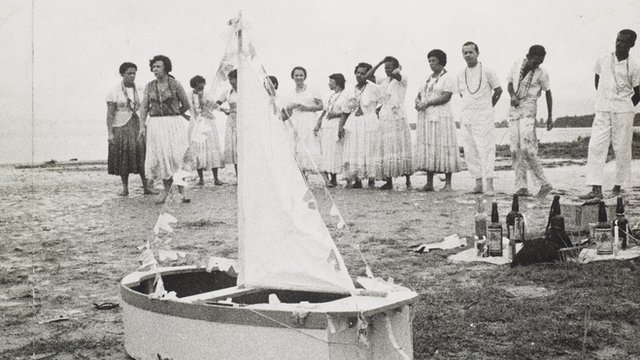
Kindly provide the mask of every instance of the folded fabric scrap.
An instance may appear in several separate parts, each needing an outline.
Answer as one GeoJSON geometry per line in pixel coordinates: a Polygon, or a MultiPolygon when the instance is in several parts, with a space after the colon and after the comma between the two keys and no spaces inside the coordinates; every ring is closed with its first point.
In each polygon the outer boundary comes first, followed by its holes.
{"type": "Polygon", "coordinates": [[[439,249],[444,250],[467,246],[466,238],[459,238],[457,234],[453,234],[446,237],[442,240],[438,242],[434,243],[428,243],[409,246],[412,248],[414,248],[413,251],[418,253],[429,252],[430,250],[439,249]]]}
{"type": "Polygon", "coordinates": [[[577,262],[582,263],[587,263],[596,261],[615,260],[623,260],[635,258],[640,256],[640,246],[636,246],[625,250],[618,250],[616,253],[607,255],[601,255],[597,254],[597,249],[591,248],[583,249],[579,254],[577,262]]]}

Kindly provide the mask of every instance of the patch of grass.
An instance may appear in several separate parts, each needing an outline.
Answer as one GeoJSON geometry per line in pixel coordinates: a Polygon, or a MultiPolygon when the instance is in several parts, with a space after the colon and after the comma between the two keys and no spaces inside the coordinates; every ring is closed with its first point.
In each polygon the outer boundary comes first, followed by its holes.
{"type": "Polygon", "coordinates": [[[519,359],[587,359],[596,358],[594,352],[609,348],[617,349],[626,353],[638,353],[638,346],[634,337],[640,322],[640,312],[636,303],[640,295],[640,289],[637,285],[639,260],[604,262],[568,267],[563,264],[545,264],[509,269],[505,266],[489,268],[474,279],[480,282],[480,286],[467,287],[462,283],[452,281],[427,292],[424,284],[412,282],[422,294],[422,300],[415,305],[416,313],[414,324],[414,347],[416,359],[432,358],[437,350],[439,356],[456,358],[519,359]],[[547,297],[518,297],[507,292],[502,288],[529,285],[557,290],[547,297]],[[584,350],[588,353],[582,353],[586,311],[590,313],[584,350]]]}
{"type": "Polygon", "coordinates": [[[87,350],[91,350],[91,354],[95,355],[103,353],[109,353],[111,349],[121,346],[121,336],[110,335],[99,338],[93,338],[85,337],[73,340],[66,340],[63,338],[58,338],[36,339],[29,344],[22,347],[5,351],[0,354],[0,358],[5,359],[27,359],[33,354],[38,354],[51,353],[55,354],[52,358],[56,358],[66,354],[72,355],[73,358],[87,358],[81,354],[87,350]]]}

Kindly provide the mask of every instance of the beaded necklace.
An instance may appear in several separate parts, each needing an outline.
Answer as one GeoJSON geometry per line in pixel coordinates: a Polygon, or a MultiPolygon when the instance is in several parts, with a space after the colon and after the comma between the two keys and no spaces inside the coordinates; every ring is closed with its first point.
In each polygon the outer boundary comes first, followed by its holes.
{"type": "Polygon", "coordinates": [[[338,91],[340,92],[334,92],[334,94],[332,94],[329,100],[327,105],[328,111],[328,113],[332,111],[335,104],[342,93],[343,90],[338,91]]]}
{"type": "Polygon", "coordinates": [[[465,69],[465,81],[466,87],[470,95],[475,95],[480,89],[482,85],[483,76],[482,67],[482,63],[479,63],[480,69],[480,80],[478,86],[476,90],[472,92],[469,88],[467,72],[468,67],[466,68],[465,69]]]}
{"type": "Polygon", "coordinates": [[[438,75],[435,79],[435,81],[429,85],[431,81],[432,77],[431,75],[427,80],[425,85],[426,89],[426,94],[428,95],[432,92],[433,92],[434,87],[438,82],[441,77],[446,73],[446,69],[443,69],[438,75]]]}
{"type": "Polygon", "coordinates": [[[204,110],[204,103],[202,100],[203,94],[193,92],[192,95],[192,102],[194,105],[194,110],[198,116],[202,114],[204,110]]]}
{"type": "Polygon", "coordinates": [[[138,96],[136,88],[134,83],[132,90],[133,88],[134,97],[133,104],[123,83],[122,82],[121,87],[123,92],[126,99],[127,105],[127,106],[133,113],[137,113],[138,110],[140,105],[138,96]]]}
{"type": "Polygon", "coordinates": [[[526,58],[521,67],[519,75],[519,81],[518,86],[516,90],[516,97],[519,99],[523,99],[528,93],[533,80],[534,74],[537,69],[537,68],[532,69],[530,72],[525,75],[524,70],[525,70],[526,62],[526,58]],[[522,83],[525,77],[529,76],[530,73],[530,76],[525,88],[524,95],[521,97],[519,96],[522,83]]]}
{"type": "MultiPolygon", "coordinates": [[[[622,84],[622,86],[619,84],[616,76],[615,67],[615,61],[617,58],[615,53],[616,52],[612,53],[611,62],[611,68],[614,81],[616,85],[616,89],[619,91],[624,90],[626,84],[622,84]]],[[[629,79],[629,58],[627,55],[626,62],[626,72],[625,79],[629,79]]]]}

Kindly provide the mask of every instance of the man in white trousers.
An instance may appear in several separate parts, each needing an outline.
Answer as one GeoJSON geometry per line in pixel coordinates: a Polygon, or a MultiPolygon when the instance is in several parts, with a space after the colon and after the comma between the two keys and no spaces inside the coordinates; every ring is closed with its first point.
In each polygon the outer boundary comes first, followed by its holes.
{"type": "Polygon", "coordinates": [[[579,198],[595,201],[602,199],[603,172],[610,143],[612,144],[616,160],[615,182],[612,191],[613,196],[619,195],[630,176],[634,108],[640,100],[640,62],[636,58],[629,55],[629,50],[634,46],[637,36],[634,31],[625,28],[616,35],[615,51],[599,59],[595,67],[595,86],[596,90],[595,115],[589,144],[586,177],[586,184],[592,186],[591,192],[579,198]]]}
{"type": "Polygon", "coordinates": [[[493,184],[495,161],[495,130],[493,108],[500,98],[503,91],[495,72],[478,61],[479,47],[473,42],[465,42],[462,47],[462,55],[468,66],[458,74],[457,81],[458,90],[462,100],[462,108],[460,117],[465,159],[470,175],[477,181],[473,193],[479,194],[485,192],[491,195],[494,191],[493,184]],[[483,187],[483,180],[486,181],[486,188],[483,187]]]}
{"type": "Polygon", "coordinates": [[[547,52],[542,45],[533,45],[529,49],[525,59],[517,61],[512,68],[508,77],[508,90],[511,97],[511,105],[508,115],[512,164],[515,171],[515,185],[517,189],[516,194],[523,196],[529,196],[527,181],[527,170],[531,171],[535,181],[541,185],[537,195],[541,200],[552,190],[552,186],[547,179],[537,155],[538,147],[538,142],[536,134],[536,127],[537,101],[544,90],[548,114],[546,124],[548,132],[553,128],[552,113],[552,98],[548,73],[540,66],[544,61],[547,52]]]}

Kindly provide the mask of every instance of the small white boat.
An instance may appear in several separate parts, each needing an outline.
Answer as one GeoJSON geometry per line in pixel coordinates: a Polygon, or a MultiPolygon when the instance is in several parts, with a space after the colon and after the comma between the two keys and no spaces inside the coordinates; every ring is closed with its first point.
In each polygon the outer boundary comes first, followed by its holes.
{"type": "Polygon", "coordinates": [[[316,207],[316,203],[299,170],[273,97],[274,91],[264,80],[266,76],[244,31],[240,17],[232,22],[232,37],[220,69],[228,69],[229,54],[237,55],[238,83],[238,210],[239,259],[236,265],[219,266],[210,271],[194,266],[157,268],[127,275],[121,281],[125,350],[134,359],[183,359],[187,360],[210,359],[222,360],[263,359],[294,360],[413,359],[412,327],[414,303],[419,295],[407,288],[371,277],[358,278],[355,284],[349,275],[343,260],[316,207]]]}

